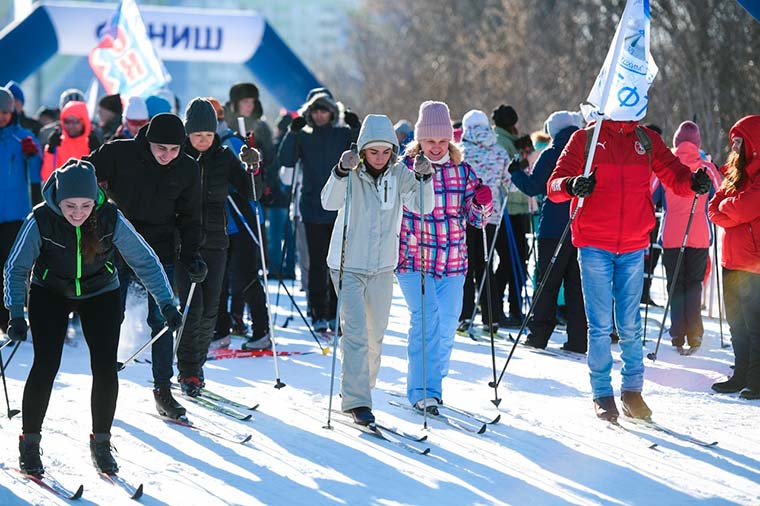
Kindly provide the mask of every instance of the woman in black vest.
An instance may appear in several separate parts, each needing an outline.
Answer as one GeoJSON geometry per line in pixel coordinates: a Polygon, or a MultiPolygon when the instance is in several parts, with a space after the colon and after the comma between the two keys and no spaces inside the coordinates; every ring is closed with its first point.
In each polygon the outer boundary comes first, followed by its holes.
{"type": "Polygon", "coordinates": [[[28,295],[28,310],[34,346],[34,361],[25,386],[22,406],[23,430],[19,444],[21,471],[38,476],[44,472],[40,457],[40,431],[48,405],[54,380],[59,368],[70,312],[76,311],[80,316],[84,337],[89,347],[93,379],[91,400],[92,424],[90,447],[93,463],[100,472],[111,474],[118,472],[118,466],[111,454],[110,433],[118,394],[117,353],[122,312],[118,277],[112,261],[117,250],[138,275],[158,302],[170,328],[179,328],[182,318],[174,304],[171,286],[155,253],[115,206],[99,190],[93,166],[87,162],[71,159],[48,179],[43,190],[44,201],[27,217],[15,241],[4,270],[4,302],[11,315],[8,336],[15,341],[25,341],[28,323],[24,317],[24,304],[31,271],[31,285],[28,295]]]}

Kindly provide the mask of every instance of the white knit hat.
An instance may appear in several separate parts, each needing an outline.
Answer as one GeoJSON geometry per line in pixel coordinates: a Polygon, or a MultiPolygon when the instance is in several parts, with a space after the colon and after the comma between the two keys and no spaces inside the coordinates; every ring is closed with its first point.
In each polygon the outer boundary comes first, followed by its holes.
{"type": "Polygon", "coordinates": [[[125,118],[128,120],[148,120],[149,116],[146,104],[144,100],[140,97],[134,96],[129,98],[125,113],[125,118]]]}

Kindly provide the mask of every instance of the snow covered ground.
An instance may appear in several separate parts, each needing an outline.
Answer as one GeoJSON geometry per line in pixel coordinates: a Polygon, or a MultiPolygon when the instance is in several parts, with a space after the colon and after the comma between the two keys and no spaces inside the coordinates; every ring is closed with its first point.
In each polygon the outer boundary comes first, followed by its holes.
{"type": "MultiPolygon", "coordinates": [[[[331,359],[318,353],[279,359],[280,375],[287,387],[275,390],[272,357],[211,361],[206,368],[208,388],[243,402],[261,403],[250,422],[239,422],[184,401],[190,418],[206,427],[232,435],[253,435],[246,445],[222,441],[200,432],[167,424],[154,416],[148,364],[133,364],[121,373],[121,392],[112,434],[124,479],[145,484],[145,505],[404,505],[615,505],[760,504],[760,433],[757,429],[759,404],[710,393],[710,385],[730,372],[732,349],[720,347],[717,320],[705,319],[706,333],[702,350],[695,356],[678,356],[665,338],[656,363],[647,362],[645,397],[661,425],[719,444],[709,449],[627,423],[634,434],[616,431],[594,417],[585,362],[549,356],[518,347],[499,391],[501,420],[480,436],[459,431],[430,419],[427,441],[413,445],[432,449],[428,456],[416,455],[336,423],[331,431],[322,428],[326,421],[331,359]]],[[[67,346],[42,434],[43,463],[66,486],[85,485],[81,504],[134,504],[121,490],[102,481],[93,470],[88,451],[90,374],[86,346],[80,336],[78,347],[67,346]]],[[[492,378],[490,345],[457,336],[449,377],[444,384],[445,402],[492,418],[497,414],[487,382],[492,378]]],[[[408,320],[401,293],[396,289],[374,408],[379,422],[423,435],[421,416],[389,404],[390,392],[405,391],[405,336],[408,320]]],[[[65,503],[24,480],[10,468],[17,467],[17,436],[21,429],[21,416],[1,420],[0,506],[65,503]]],[[[32,361],[31,343],[23,343],[7,374],[12,408],[21,408],[22,389],[32,361]]],[[[277,329],[280,350],[316,350],[316,346],[297,315],[286,329],[277,329]]],[[[146,335],[125,330],[120,357],[125,358],[145,340],[146,335]]],[[[501,368],[511,345],[503,340],[497,344],[497,368],[501,368]]],[[[557,332],[550,346],[559,348],[565,336],[557,332]]],[[[657,337],[657,327],[648,327],[649,340],[657,337]]],[[[649,315],[660,319],[663,309],[652,309],[649,315]]],[[[284,297],[279,314],[290,314],[284,297]]],[[[619,359],[613,380],[619,387],[619,359]]]]}

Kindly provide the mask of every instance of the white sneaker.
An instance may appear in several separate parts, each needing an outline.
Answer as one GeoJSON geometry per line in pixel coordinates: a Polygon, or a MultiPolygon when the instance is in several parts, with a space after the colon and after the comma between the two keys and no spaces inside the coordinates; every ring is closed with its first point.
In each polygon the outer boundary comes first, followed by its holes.
{"type": "Polygon", "coordinates": [[[271,339],[269,334],[266,335],[258,339],[251,338],[242,345],[242,349],[247,350],[266,350],[271,349],[272,345],[271,339]]]}
{"type": "Polygon", "coordinates": [[[415,404],[416,409],[422,411],[424,410],[433,415],[439,415],[438,407],[439,403],[437,398],[426,398],[418,401],[415,404]]]}
{"type": "Polygon", "coordinates": [[[221,338],[213,340],[209,343],[209,350],[212,350],[224,348],[228,348],[231,342],[230,334],[221,338]]]}

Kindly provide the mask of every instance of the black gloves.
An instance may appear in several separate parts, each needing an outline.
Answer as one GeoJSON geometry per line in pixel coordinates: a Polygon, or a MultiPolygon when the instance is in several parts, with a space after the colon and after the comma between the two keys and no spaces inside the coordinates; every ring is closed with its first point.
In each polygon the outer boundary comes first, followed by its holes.
{"type": "Polygon", "coordinates": [[[508,171],[511,175],[515,172],[524,170],[530,164],[525,158],[519,159],[520,158],[512,160],[508,167],[508,171]]]}
{"type": "MultiPolygon", "coordinates": [[[[173,332],[180,328],[182,324],[182,314],[178,310],[174,304],[165,304],[161,309],[161,313],[166,321],[169,331],[173,332]]],[[[188,300],[188,305],[190,302],[188,300]]]]}
{"type": "Polygon", "coordinates": [[[60,128],[56,128],[50,136],[48,140],[47,151],[53,154],[61,144],[61,135],[62,133],[60,128]]]}
{"type": "Polygon", "coordinates": [[[347,126],[348,126],[352,129],[358,130],[361,126],[361,123],[357,114],[347,109],[344,113],[344,120],[347,126]]]}
{"type": "Polygon", "coordinates": [[[581,198],[587,197],[592,193],[596,183],[595,173],[597,172],[595,168],[588,177],[584,176],[578,176],[567,179],[567,191],[571,196],[581,198]]]}
{"type": "Polygon", "coordinates": [[[301,116],[297,116],[299,117],[294,118],[291,123],[290,122],[289,129],[290,131],[295,133],[299,131],[304,127],[306,126],[306,119],[301,116]]]}
{"type": "Polygon", "coordinates": [[[204,261],[200,255],[199,255],[181,260],[188,273],[191,282],[197,283],[201,283],[205,280],[208,270],[206,263],[204,261]]]}
{"type": "Polygon", "coordinates": [[[23,318],[14,318],[9,321],[9,324],[7,330],[7,334],[10,339],[15,342],[25,341],[27,336],[28,326],[26,320],[23,318]]]}
{"type": "Polygon", "coordinates": [[[706,168],[702,167],[692,174],[691,179],[691,188],[696,194],[701,195],[709,192],[712,186],[711,181],[709,176],[706,172],[706,168]]]}

